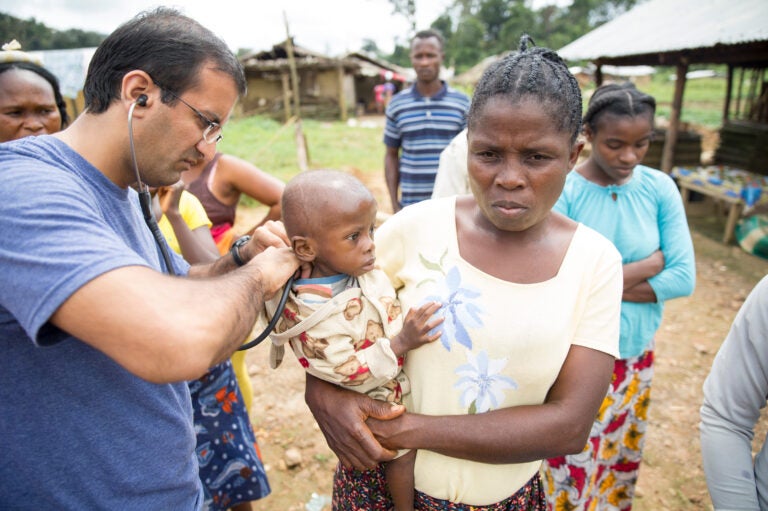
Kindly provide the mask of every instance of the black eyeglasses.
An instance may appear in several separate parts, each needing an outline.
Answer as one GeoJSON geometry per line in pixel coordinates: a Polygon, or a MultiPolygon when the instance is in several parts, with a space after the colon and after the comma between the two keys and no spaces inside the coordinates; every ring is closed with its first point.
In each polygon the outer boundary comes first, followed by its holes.
{"type": "Polygon", "coordinates": [[[203,131],[203,139],[206,143],[211,144],[219,142],[223,139],[222,126],[218,123],[211,120],[196,108],[191,105],[169,89],[163,86],[153,79],[156,85],[192,110],[207,126],[203,131]]]}

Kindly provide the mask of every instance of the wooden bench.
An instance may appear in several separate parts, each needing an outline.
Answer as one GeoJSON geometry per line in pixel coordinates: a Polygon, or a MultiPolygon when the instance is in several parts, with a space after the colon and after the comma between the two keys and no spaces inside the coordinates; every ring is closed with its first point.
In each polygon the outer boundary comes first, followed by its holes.
{"type": "Polygon", "coordinates": [[[720,141],[714,155],[714,165],[702,166],[679,164],[672,169],[671,174],[678,185],[687,212],[692,191],[714,199],[718,207],[717,212],[722,213],[721,205],[729,210],[723,236],[723,243],[728,244],[734,241],[735,227],[743,214],[749,214],[757,199],[750,195],[758,190],[744,190],[750,186],[759,188],[760,202],[764,204],[768,201],[768,181],[765,176],[768,175],[768,125],[749,121],[729,120],[719,129],[720,141]]]}

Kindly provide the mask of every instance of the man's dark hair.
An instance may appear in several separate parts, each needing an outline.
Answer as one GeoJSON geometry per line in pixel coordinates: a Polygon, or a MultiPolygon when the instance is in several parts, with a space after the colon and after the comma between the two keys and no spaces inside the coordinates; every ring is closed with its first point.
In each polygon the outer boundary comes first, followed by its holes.
{"type": "Polygon", "coordinates": [[[246,92],[246,81],[242,67],[237,58],[220,38],[194,20],[173,9],[161,7],[154,10],[142,12],[119,27],[103,41],[94,54],[88,69],[84,89],[85,105],[90,113],[101,113],[107,110],[111,102],[119,98],[122,80],[125,74],[133,70],[142,70],[148,73],[156,83],[164,89],[162,99],[163,103],[173,103],[177,100],[170,92],[179,95],[198,84],[202,65],[212,63],[216,69],[232,77],[241,96],[246,92]]]}
{"type": "Polygon", "coordinates": [[[534,41],[527,35],[522,35],[520,43],[519,51],[510,53],[490,66],[483,74],[475,89],[468,115],[468,127],[472,128],[479,112],[491,98],[501,95],[515,102],[529,96],[534,98],[551,113],[553,119],[560,119],[560,130],[571,134],[571,143],[575,142],[581,130],[582,97],[578,83],[565,63],[555,51],[541,47],[529,47],[534,41]]]}
{"type": "Polygon", "coordinates": [[[441,50],[444,50],[444,39],[441,33],[434,29],[426,29],[418,32],[412,37],[411,42],[411,47],[416,40],[421,39],[435,38],[438,40],[439,44],[441,50]]]}
{"type": "Polygon", "coordinates": [[[47,81],[52,87],[57,108],[59,111],[61,119],[61,129],[65,128],[69,123],[69,116],[67,110],[65,101],[61,92],[58,79],[49,71],[45,68],[32,62],[17,61],[13,62],[0,63],[0,74],[13,69],[25,70],[33,72],[37,74],[47,81]]]}

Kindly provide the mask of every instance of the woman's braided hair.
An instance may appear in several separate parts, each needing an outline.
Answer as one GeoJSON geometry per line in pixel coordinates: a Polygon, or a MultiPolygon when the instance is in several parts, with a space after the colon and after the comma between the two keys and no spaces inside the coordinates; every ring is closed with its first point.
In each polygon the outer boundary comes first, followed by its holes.
{"type": "Polygon", "coordinates": [[[531,37],[526,34],[521,37],[519,51],[510,53],[490,66],[483,74],[475,89],[468,117],[468,125],[471,129],[480,112],[490,99],[501,94],[514,102],[530,96],[550,111],[554,119],[560,118],[560,129],[571,134],[571,143],[575,142],[581,130],[582,122],[582,102],[581,93],[578,83],[558,54],[547,48],[533,46],[534,42],[531,37]]]}
{"type": "Polygon", "coordinates": [[[621,116],[629,116],[633,117],[645,114],[649,114],[652,123],[655,114],[656,104],[654,97],[641,92],[630,81],[620,84],[607,84],[597,88],[590,99],[588,109],[584,116],[584,124],[589,126],[591,130],[595,133],[598,119],[605,113],[609,113],[621,116]]]}

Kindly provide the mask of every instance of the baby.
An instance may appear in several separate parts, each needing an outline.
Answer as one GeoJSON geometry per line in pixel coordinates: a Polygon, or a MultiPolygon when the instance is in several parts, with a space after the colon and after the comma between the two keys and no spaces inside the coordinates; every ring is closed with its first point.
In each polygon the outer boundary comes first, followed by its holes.
{"type": "MultiPolygon", "coordinates": [[[[282,360],[284,343],[289,343],[302,366],[314,376],[381,400],[399,404],[409,389],[408,381],[401,369],[403,357],[408,351],[438,339],[440,334],[430,332],[443,321],[432,316],[440,307],[440,302],[430,302],[408,312],[404,319],[393,287],[385,273],[375,267],[374,235],[377,204],[371,193],[358,179],[344,172],[328,170],[314,170],[301,173],[288,182],[282,197],[282,218],[293,249],[299,259],[312,265],[311,276],[295,281],[284,310],[272,334],[271,366],[276,368],[282,360]]],[[[412,510],[414,497],[413,476],[414,451],[410,451],[387,463],[385,469],[388,484],[397,510],[412,510]]],[[[274,315],[278,299],[266,303],[267,320],[274,315]]]]}

